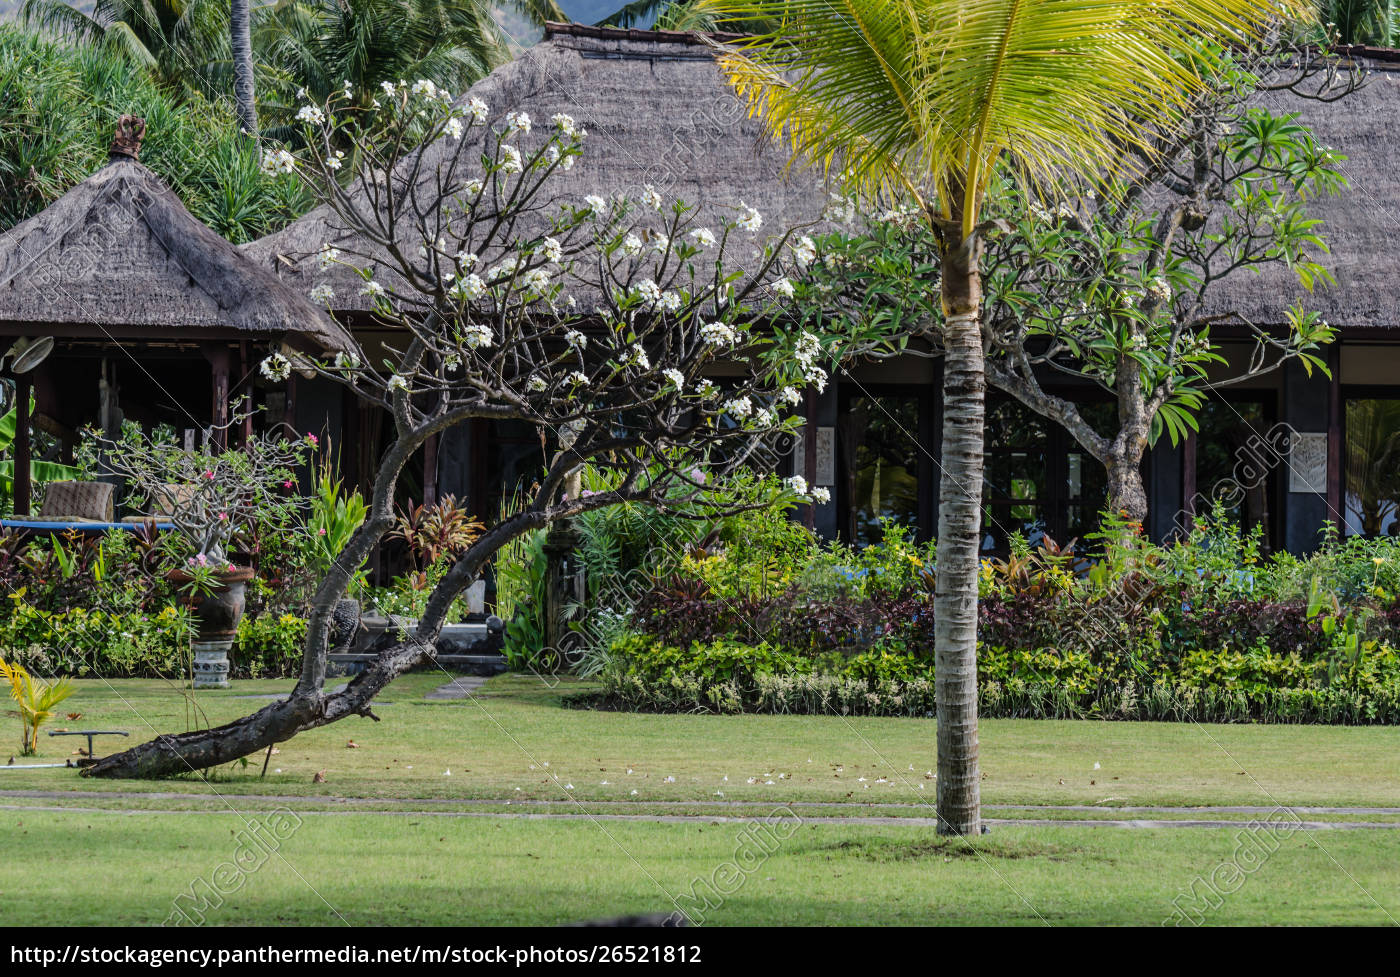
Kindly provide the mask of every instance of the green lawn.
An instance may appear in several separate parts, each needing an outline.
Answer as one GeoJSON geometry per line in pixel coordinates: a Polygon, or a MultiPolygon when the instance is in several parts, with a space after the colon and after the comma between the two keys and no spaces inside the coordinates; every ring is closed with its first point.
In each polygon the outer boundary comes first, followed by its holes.
{"type": "MultiPolygon", "coordinates": [[[[927,802],[933,791],[933,721],[886,718],[661,715],[595,712],[559,708],[559,694],[534,679],[510,676],[494,679],[475,700],[433,702],[421,697],[448,679],[440,674],[413,674],[391,685],[376,709],[383,722],[355,718],[295,737],[272,758],[266,779],[260,778],[261,755],[249,767],[227,766],[214,775],[219,792],[327,796],[671,801],[724,799],[732,801],[927,802]],[[311,783],[325,769],[326,784],[311,783]]],[[[1400,729],[1383,727],[1249,726],[986,719],[981,726],[983,801],[992,804],[1271,805],[1400,806],[1400,729]]],[[[128,729],[133,741],[186,728],[186,700],[179,690],[161,681],[85,682],[63,708],[83,713],[66,727],[128,729]]],[[[193,776],[159,783],[93,781],[67,769],[2,771],[0,789],[206,791],[193,776]]],[[[235,696],[286,691],[291,682],[241,682],[231,691],[200,692],[195,699],[207,723],[219,723],[254,710],[261,704],[235,696]]],[[[42,761],[62,761],[80,744],[76,738],[41,736],[42,761]]],[[[123,741],[108,737],[98,748],[112,749],[123,741]]]]}
{"type": "MultiPolygon", "coordinates": [[[[384,721],[352,720],[296,737],[272,758],[266,780],[258,776],[262,760],[217,770],[207,783],[190,775],[157,783],[89,780],[66,768],[0,771],[0,906],[11,924],[161,923],[194,885],[208,923],[550,923],[695,906],[685,895],[735,857],[754,829],[738,819],[792,804],[783,837],[704,917],[708,923],[1159,923],[1195,881],[1238,859],[1252,813],[1208,815],[1241,820],[1239,827],[1148,829],[1004,826],[971,843],[939,841],[927,825],[838,823],[831,817],[929,817],[933,791],[933,722],[882,718],[664,716],[589,712],[560,708],[560,690],[518,676],[495,679],[475,701],[432,702],[422,697],[447,677],[422,673],[395,682],[376,710],[384,721]],[[215,873],[238,852],[250,819],[294,825],[273,855],[219,887],[215,873]],[[616,820],[642,814],[696,818],[684,821],[616,820]],[[227,893],[210,901],[205,881],[227,893]]],[[[1114,812],[1116,806],[1289,805],[1400,807],[1399,730],[1388,728],[1214,726],[991,720],[982,723],[983,795],[991,818],[1185,819],[1191,812],[1114,812]],[[1036,811],[1045,804],[1099,806],[1095,811],[1036,811]]],[[[1287,832],[1263,864],[1201,916],[1210,923],[1362,923],[1400,920],[1400,829],[1287,832]]],[[[85,682],[64,708],[83,713],[67,727],[129,729],[133,740],[185,727],[189,706],[179,690],[158,681],[85,682]]],[[[244,682],[229,691],[196,696],[202,722],[220,723],[261,705],[235,696],[286,691],[289,682],[244,682]]],[[[1304,814],[1308,821],[1397,822],[1397,814],[1304,814]]],[[[26,762],[63,761],[78,739],[40,737],[47,755],[26,762]]],[[[17,724],[7,720],[0,730],[18,741],[17,724]]]]}

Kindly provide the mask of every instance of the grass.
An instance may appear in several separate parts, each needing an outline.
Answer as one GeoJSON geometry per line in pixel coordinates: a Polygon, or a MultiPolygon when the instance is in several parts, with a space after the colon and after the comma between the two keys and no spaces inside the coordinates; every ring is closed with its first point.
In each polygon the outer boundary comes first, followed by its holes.
{"type": "MultiPolygon", "coordinates": [[[[753,828],[731,818],[766,815],[788,803],[802,823],[704,918],[716,924],[1159,923],[1195,881],[1235,858],[1248,827],[1119,830],[1078,826],[1003,826],[970,844],[937,839],[926,825],[834,823],[830,817],[929,817],[933,793],[933,722],[890,718],[666,716],[561,709],[559,696],[586,686],[507,676],[492,680],[475,700],[431,701],[423,697],[448,677],[416,673],[393,684],[375,710],[384,721],[348,720],[285,742],[260,779],[261,756],[213,772],[207,782],[190,775],[159,782],[99,781],[65,768],[0,771],[0,836],[10,857],[0,862],[0,901],[11,924],[158,923],[169,917],[173,900],[234,856],[250,819],[270,820],[269,809],[291,810],[299,823],[270,858],[202,914],[211,923],[548,923],[666,910],[738,853],[753,828]],[[689,816],[689,821],[588,820],[587,813],[689,816]],[[36,880],[64,901],[35,899],[36,880]],[[520,817],[539,813],[574,814],[575,820],[520,817]]],[[[1189,818],[1190,812],[1114,812],[1118,806],[1275,805],[1400,807],[1394,764],[1400,731],[1382,727],[1234,726],[987,720],[982,725],[983,798],[991,818],[1189,818]],[[1091,812],[1044,811],[1045,804],[1101,805],[1091,812]]],[[[1364,923],[1400,919],[1400,830],[1295,832],[1204,919],[1220,923],[1364,923]]],[[[83,713],[67,727],[128,729],[133,741],[186,727],[186,695],[163,681],[83,682],[66,708],[83,713]]],[[[284,693],[291,683],[270,680],[197,695],[201,722],[221,723],[262,705],[239,696],[284,693]]],[[[62,762],[81,741],[41,736],[42,756],[22,762],[62,762]]],[[[1396,822],[1397,815],[1317,814],[1307,820],[1396,822]]],[[[17,723],[0,725],[19,744],[17,723]]],[[[1209,815],[1248,822],[1254,814],[1209,815]]]]}
{"type": "MultiPolygon", "coordinates": [[[[116,925],[155,924],[167,919],[177,898],[228,892],[197,916],[208,924],[548,924],[701,905],[686,898],[748,845],[740,824],[675,824],[559,822],[325,815],[305,817],[262,865],[231,883],[215,881],[218,867],[235,856],[244,822],[228,814],[176,815],[3,812],[0,819],[10,856],[0,866],[0,898],[11,924],[59,925],[99,921],[116,925]],[[63,892],[63,900],[34,899],[36,878],[47,892],[63,892]]],[[[706,924],[1026,924],[1161,923],[1192,882],[1235,856],[1235,831],[1095,831],[1067,828],[1008,829],[978,842],[976,851],[907,827],[856,828],[812,822],[801,826],[743,875],[742,884],[702,917],[706,924]]],[[[1386,923],[1400,911],[1400,832],[1333,833],[1289,836],[1262,867],[1203,917],[1211,923],[1386,923]]]]}
{"type": "MultiPolygon", "coordinates": [[[[266,779],[259,777],[262,757],[217,770],[211,778],[219,793],[394,798],[465,798],[645,801],[731,800],[764,803],[795,801],[927,803],[933,794],[933,721],[889,718],[665,715],[593,712],[559,708],[559,696],[576,684],[549,690],[533,677],[505,676],[492,680],[475,700],[429,701],[422,696],[448,679],[442,674],[412,674],[391,685],[375,710],[384,721],[348,720],[297,736],[272,757],[266,779]],[[326,783],[311,781],[323,769],[326,783]]],[[[1400,728],[985,720],[980,728],[984,803],[995,804],[1400,806],[1400,779],[1394,776],[1393,758],[1400,752],[1400,728]]],[[[83,713],[66,727],[127,729],[134,741],[185,728],[187,709],[182,693],[162,681],[81,682],[67,708],[83,713]]],[[[0,771],[0,789],[208,791],[193,775],[157,783],[91,780],[66,769],[0,771]]],[[[234,690],[197,693],[205,722],[218,724],[252,711],[262,703],[236,697],[287,691],[291,682],[239,682],[234,690]]],[[[75,737],[41,738],[42,756],[23,762],[64,761],[81,742],[75,737]]],[[[117,749],[124,741],[107,737],[98,749],[117,749]]]]}

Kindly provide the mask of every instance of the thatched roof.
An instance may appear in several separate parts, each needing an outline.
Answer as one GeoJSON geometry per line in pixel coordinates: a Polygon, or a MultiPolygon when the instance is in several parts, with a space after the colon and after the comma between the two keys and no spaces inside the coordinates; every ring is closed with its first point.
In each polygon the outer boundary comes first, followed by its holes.
{"type": "MultiPolygon", "coordinates": [[[[463,98],[476,96],[488,103],[493,121],[512,110],[527,112],[540,127],[555,113],[567,113],[590,132],[582,156],[571,171],[554,174],[546,188],[552,198],[580,201],[585,195],[636,192],[649,183],[666,196],[700,206],[702,222],[717,226],[720,215],[735,215],[741,201],[762,211],[765,233],[818,220],[829,198],[817,174],[788,166],[788,155],[779,147],[763,144],[761,125],[729,88],[705,39],[694,34],[550,24],[544,40],[475,85],[463,98]]],[[[312,256],[326,243],[344,244],[347,238],[327,208],[319,208],[275,234],[243,246],[244,252],[302,291],[326,280],[336,285],[333,303],[344,312],[369,306],[347,271],[321,271],[312,256]]],[[[427,148],[426,173],[433,170],[433,157],[448,150],[441,144],[427,148]]]]}
{"type": "Polygon", "coordinates": [[[1280,265],[1270,265],[1258,274],[1243,271],[1214,286],[1212,306],[1237,311],[1260,325],[1281,325],[1286,308],[1295,300],[1321,313],[1330,323],[1354,334],[1375,330],[1393,330],[1400,335],[1400,264],[1396,244],[1400,237],[1400,180],[1397,176],[1396,118],[1400,118],[1400,50],[1352,49],[1372,71],[1365,85],[1333,102],[1322,102],[1287,93],[1265,93],[1257,101],[1273,113],[1296,113],[1298,120],[1313,130],[1319,144],[1331,147],[1349,158],[1339,167],[1351,186],[1339,196],[1319,198],[1309,205],[1309,214],[1324,221],[1319,230],[1331,253],[1316,257],[1334,273],[1338,284],[1305,292],[1294,273],[1280,265]]]}
{"type": "Polygon", "coordinates": [[[281,339],[309,352],[350,347],[349,336],[332,317],[253,262],[187,211],[175,193],[135,158],[114,152],[109,162],[40,213],[0,235],[0,334],[48,333],[56,336],[114,340],[146,339],[192,341],[249,338],[281,339]]]}

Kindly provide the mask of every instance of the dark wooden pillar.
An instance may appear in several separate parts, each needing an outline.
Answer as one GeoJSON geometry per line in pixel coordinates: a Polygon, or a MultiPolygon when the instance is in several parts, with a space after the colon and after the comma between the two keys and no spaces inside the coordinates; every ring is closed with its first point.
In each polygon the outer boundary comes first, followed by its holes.
{"type": "Polygon", "coordinates": [[[293,373],[286,379],[285,390],[285,401],[283,422],[294,431],[296,430],[296,387],[297,375],[293,373]]]}
{"type": "Polygon", "coordinates": [[[1340,529],[1344,527],[1343,485],[1343,467],[1345,460],[1345,447],[1343,441],[1344,403],[1341,391],[1341,346],[1342,340],[1339,336],[1328,348],[1328,365],[1331,375],[1328,394],[1328,431],[1327,446],[1328,450],[1326,492],[1328,516],[1340,529]]]}
{"type": "Polygon", "coordinates": [[[203,351],[212,368],[211,446],[216,450],[225,450],[229,445],[230,352],[227,346],[210,344],[204,347],[203,351]]]}
{"type": "Polygon", "coordinates": [[[1181,530],[1189,533],[1193,529],[1196,512],[1198,487],[1197,482],[1197,459],[1198,435],[1192,431],[1183,443],[1181,477],[1182,509],[1181,530]]]}
{"type": "Polygon", "coordinates": [[[439,434],[431,434],[424,443],[423,505],[430,507],[436,504],[437,498],[438,476],[438,456],[439,434]]]}
{"type": "Polygon", "coordinates": [[[15,377],[16,415],[16,427],[14,445],[13,482],[14,494],[14,512],[17,517],[26,518],[31,514],[31,466],[32,452],[30,434],[30,408],[31,382],[28,375],[20,374],[15,377]]]}
{"type": "Polygon", "coordinates": [[[247,391],[242,403],[243,415],[241,421],[241,444],[246,445],[251,441],[253,434],[253,412],[254,408],[253,395],[254,391],[252,369],[252,361],[250,357],[250,347],[248,341],[242,341],[239,348],[239,374],[247,385],[247,391]]]}
{"type": "MultiPolygon", "coordinates": [[[[802,460],[803,476],[810,489],[816,487],[817,469],[817,453],[818,419],[815,389],[809,385],[805,390],[803,440],[804,456],[802,460]]],[[[805,508],[804,523],[809,530],[815,530],[815,506],[809,503],[805,508]]]]}

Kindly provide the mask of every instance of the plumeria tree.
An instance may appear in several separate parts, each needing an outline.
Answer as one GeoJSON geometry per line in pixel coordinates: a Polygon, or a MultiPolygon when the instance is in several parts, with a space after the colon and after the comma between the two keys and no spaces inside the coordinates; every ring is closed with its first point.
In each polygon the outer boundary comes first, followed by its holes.
{"type": "MultiPolygon", "coordinates": [[[[1317,313],[1297,304],[1283,310],[1286,324],[1253,321],[1221,297],[1221,283],[1272,264],[1292,268],[1304,288],[1331,282],[1319,220],[1309,214],[1310,200],[1342,189],[1341,155],[1320,143],[1293,116],[1258,105],[1260,93],[1283,92],[1310,99],[1339,99],[1359,85],[1359,73],[1313,51],[1267,45],[1231,52],[1213,51],[1215,70],[1189,113],[1162,113],[1151,128],[1156,154],[1124,178],[1066,185],[1052,198],[1028,192],[1005,175],[991,187],[984,261],[983,343],[989,382],[1065,428],[1107,470],[1108,506],[1140,524],[1148,513],[1141,466],[1146,448],[1164,433],[1175,443],[1196,428],[1196,413],[1210,392],[1264,375],[1294,359],[1309,370],[1327,371],[1321,348],[1335,332],[1317,313]],[[1107,394],[1116,404],[1116,420],[1108,426],[1092,424],[1079,399],[1063,395],[1065,382],[1107,394]],[[1223,353],[1222,335],[1245,352],[1229,361],[1223,353]]],[[[857,233],[823,237],[819,262],[813,246],[798,280],[802,304],[823,328],[846,332],[853,348],[875,357],[917,352],[940,357],[941,306],[928,296],[924,281],[941,273],[937,241],[913,208],[895,203],[863,218],[857,233]],[[934,340],[910,347],[911,333],[934,340]]]]}
{"type": "Polygon", "coordinates": [[[696,209],[645,187],[636,197],[598,194],[579,199],[550,197],[551,178],[583,158],[586,132],[565,114],[540,123],[517,111],[496,120],[481,100],[455,101],[428,82],[387,84],[371,110],[356,108],[350,94],[301,109],[305,153],[269,152],[267,169],[299,173],[330,209],[345,233],[321,248],[315,297],[330,302],[338,289],[355,288],[394,336],[380,356],[358,348],[325,360],[277,352],[261,368],[274,381],[295,369],[333,379],[390,412],[393,433],[374,478],[366,520],[341,551],[313,597],[300,680],[290,697],[218,729],[160,737],[88,768],[97,776],[155,776],[224,763],[348,715],[372,716],[371,700],[393,678],[429,657],[450,605],[503,545],[529,531],[602,507],[631,502],[694,512],[698,504],[716,512],[776,503],[807,487],[796,482],[741,500],[714,489],[714,475],[743,466],[757,450],[798,424],[788,413],[808,386],[826,383],[829,354],[821,336],[784,326],[789,235],[762,238],[762,214],[748,206],[702,225],[696,209]],[[531,423],[553,451],[537,481],[462,551],[432,591],[414,634],[387,648],[341,692],[324,691],[330,613],[382,534],[394,526],[393,493],[404,463],[434,434],[475,419],[531,423]],[[337,147],[349,141],[365,165],[344,182],[337,147]],[[585,463],[606,481],[606,491],[583,492],[576,477],[585,463]],[[748,268],[731,268],[726,257],[744,254],[748,268]]]}

